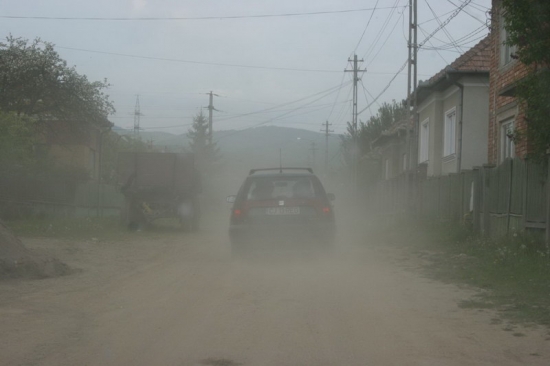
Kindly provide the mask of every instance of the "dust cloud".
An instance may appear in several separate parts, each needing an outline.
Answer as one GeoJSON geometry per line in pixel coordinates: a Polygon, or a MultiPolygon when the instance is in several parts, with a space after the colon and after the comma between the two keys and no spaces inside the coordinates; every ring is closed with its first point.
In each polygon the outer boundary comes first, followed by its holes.
{"type": "MultiPolygon", "coordinates": [[[[527,337],[515,338],[490,324],[491,314],[458,309],[456,301],[471,296],[471,291],[431,281],[400,265],[398,254],[382,245],[371,235],[370,216],[360,206],[342,177],[320,177],[327,191],[336,194],[337,239],[331,250],[319,250],[304,242],[290,242],[292,247],[279,248],[277,238],[270,238],[273,246],[254,250],[237,257],[232,254],[228,234],[230,205],[224,201],[226,195],[235,194],[250,168],[270,166],[244,163],[240,169],[227,165],[214,174],[205,188],[201,226],[198,232],[184,232],[160,226],[140,232],[128,232],[125,237],[93,243],[83,242],[49,241],[51,252],[65,262],[83,269],[78,275],[61,277],[40,284],[0,282],[0,292],[12,294],[0,301],[0,311],[10,315],[0,317],[0,364],[81,365],[248,365],[284,366],[299,365],[487,365],[547,365],[550,361],[542,332],[531,331],[527,337]]],[[[34,246],[44,246],[48,243],[35,241],[34,246]]]]}

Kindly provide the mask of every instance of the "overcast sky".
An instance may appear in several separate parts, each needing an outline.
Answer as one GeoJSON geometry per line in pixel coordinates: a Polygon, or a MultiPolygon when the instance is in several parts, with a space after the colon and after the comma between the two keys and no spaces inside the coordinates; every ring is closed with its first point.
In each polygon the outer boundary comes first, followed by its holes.
{"type": "MultiPolygon", "coordinates": [[[[61,56],[92,80],[108,79],[112,86],[108,92],[118,112],[109,119],[119,126],[132,129],[136,94],[140,95],[141,127],[175,133],[186,133],[193,116],[209,104],[207,92],[212,91],[220,96],[215,98],[214,128],[218,130],[239,129],[262,125],[276,125],[316,130],[328,119],[336,132],[345,132],[345,123],[351,119],[351,74],[342,71],[351,67],[347,60],[355,53],[364,60],[360,67],[366,68],[359,91],[359,110],[365,108],[388,84],[407,58],[408,0],[291,0],[204,0],[196,1],[174,0],[103,0],[87,1],[65,0],[0,0],[0,27],[2,34],[31,39],[37,38],[54,43],[61,56]],[[154,20],[67,20],[6,18],[6,16],[36,17],[103,18],[161,18],[154,20]],[[165,19],[216,17],[212,19],[165,19]],[[285,15],[265,17],[242,17],[240,16],[285,15]]],[[[424,50],[419,53],[419,79],[427,79],[479,41],[487,32],[489,0],[474,0],[425,46],[439,50],[424,50]]],[[[445,21],[464,0],[418,0],[419,42],[445,21]]],[[[406,68],[379,99],[379,103],[406,98],[406,68]]],[[[379,108],[376,103],[359,116],[365,120],[379,108]]]]}

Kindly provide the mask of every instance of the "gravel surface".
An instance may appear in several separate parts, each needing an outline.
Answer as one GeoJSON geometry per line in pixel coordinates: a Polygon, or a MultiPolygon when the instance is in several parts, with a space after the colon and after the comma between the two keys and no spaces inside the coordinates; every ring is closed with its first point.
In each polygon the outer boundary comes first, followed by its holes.
{"type": "Polygon", "coordinates": [[[474,291],[424,278],[411,268],[411,261],[403,261],[403,251],[369,242],[368,234],[343,235],[353,229],[341,223],[339,242],[332,253],[309,250],[262,251],[240,258],[232,257],[226,236],[227,220],[222,209],[220,215],[213,215],[197,234],[163,231],[132,233],[115,242],[98,239],[77,241],[45,239],[25,240],[26,246],[47,251],[76,270],[72,275],[41,280],[1,281],[0,289],[0,365],[173,365],[177,366],[212,365],[216,366],[259,365],[287,366],[307,365],[550,365],[550,344],[546,329],[520,329],[522,337],[515,336],[492,321],[496,314],[488,310],[460,309],[457,302],[471,297],[474,291]]]}

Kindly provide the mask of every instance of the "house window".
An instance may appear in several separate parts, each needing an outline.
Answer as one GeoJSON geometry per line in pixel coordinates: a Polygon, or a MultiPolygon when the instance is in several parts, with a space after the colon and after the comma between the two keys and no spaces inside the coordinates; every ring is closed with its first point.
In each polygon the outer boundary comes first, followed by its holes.
{"type": "Polygon", "coordinates": [[[390,159],[388,158],[386,159],[385,160],[385,178],[386,180],[390,179],[390,159]]]}
{"type": "Polygon", "coordinates": [[[444,156],[452,155],[456,153],[456,108],[454,108],[445,113],[444,132],[444,156]]]}
{"type": "Polygon", "coordinates": [[[420,127],[420,133],[419,156],[419,163],[427,162],[428,160],[429,144],[429,119],[425,119],[421,124],[420,127]]]}
{"type": "Polygon", "coordinates": [[[500,49],[500,66],[504,66],[513,61],[512,55],[517,51],[516,46],[511,46],[505,42],[508,40],[508,33],[505,27],[504,17],[501,13],[499,17],[499,23],[500,49]]]}
{"type": "Polygon", "coordinates": [[[500,129],[501,130],[500,137],[501,162],[508,158],[513,158],[515,155],[515,147],[513,139],[514,125],[514,120],[512,119],[502,121],[500,129]]]}

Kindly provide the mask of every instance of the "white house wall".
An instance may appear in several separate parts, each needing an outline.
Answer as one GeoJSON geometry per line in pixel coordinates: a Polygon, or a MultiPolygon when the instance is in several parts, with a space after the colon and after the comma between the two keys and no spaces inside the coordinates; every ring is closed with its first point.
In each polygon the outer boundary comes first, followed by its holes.
{"type": "Polygon", "coordinates": [[[464,100],[463,137],[462,160],[461,165],[462,169],[471,169],[475,166],[480,166],[487,163],[488,149],[489,104],[489,95],[488,78],[486,78],[486,83],[476,84],[465,82],[464,100]]]}
{"type": "MultiPolygon", "coordinates": [[[[432,97],[429,98],[419,105],[419,121],[424,121],[429,118],[428,158],[427,165],[427,172],[428,176],[441,175],[441,169],[442,129],[441,123],[438,122],[442,113],[442,97],[440,93],[434,93],[432,97]]],[[[417,146],[420,146],[419,141],[417,146]]]]}
{"type": "MultiPolygon", "coordinates": [[[[455,84],[440,92],[435,92],[418,106],[418,121],[422,122],[429,118],[429,146],[427,168],[427,176],[434,176],[445,175],[458,172],[458,154],[461,153],[461,169],[467,169],[484,164],[487,160],[487,146],[489,107],[488,77],[467,77],[459,80],[464,86],[462,126],[462,149],[460,145],[460,122],[461,118],[460,97],[460,90],[455,84]],[[444,136],[445,114],[456,107],[455,140],[455,154],[444,157],[444,136]]],[[[419,140],[416,145],[420,146],[419,140]]]]}
{"type": "Polygon", "coordinates": [[[447,97],[442,102],[442,110],[437,122],[441,125],[441,133],[439,137],[441,144],[440,150],[438,152],[441,160],[441,166],[440,175],[446,175],[457,172],[457,153],[459,149],[458,132],[459,128],[460,108],[460,90],[455,85],[446,90],[447,97]],[[454,108],[456,111],[456,121],[454,134],[455,138],[456,153],[445,157],[444,155],[444,146],[443,148],[444,135],[445,117],[447,112],[454,108]]]}

